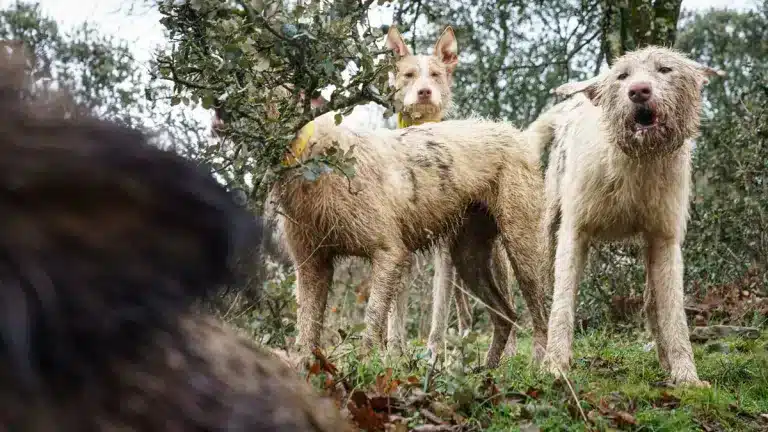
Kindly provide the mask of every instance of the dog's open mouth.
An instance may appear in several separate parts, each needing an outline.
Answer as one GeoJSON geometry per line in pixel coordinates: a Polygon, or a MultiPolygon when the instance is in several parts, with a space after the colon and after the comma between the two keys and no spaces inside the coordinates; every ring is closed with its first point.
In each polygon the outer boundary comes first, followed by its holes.
{"type": "Polygon", "coordinates": [[[646,105],[638,105],[635,110],[633,130],[636,132],[642,132],[647,131],[659,126],[658,116],[653,108],[646,105]]]}

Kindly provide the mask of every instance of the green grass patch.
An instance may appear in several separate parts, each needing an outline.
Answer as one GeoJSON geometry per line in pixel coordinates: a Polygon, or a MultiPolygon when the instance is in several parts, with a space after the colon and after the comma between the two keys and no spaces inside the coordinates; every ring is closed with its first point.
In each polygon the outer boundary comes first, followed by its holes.
{"type": "Polygon", "coordinates": [[[391,395],[404,406],[400,415],[408,420],[409,427],[429,422],[430,410],[444,411],[437,416],[449,422],[464,424],[464,430],[507,431],[511,430],[534,431],[628,430],[637,431],[768,431],[768,422],[764,416],[768,411],[768,332],[763,332],[758,340],[727,339],[708,345],[694,345],[696,363],[700,378],[712,383],[709,389],[671,388],[664,384],[667,376],[659,366],[654,350],[646,347],[648,340],[638,334],[607,331],[596,331],[576,337],[574,345],[574,361],[567,383],[531,367],[530,338],[521,336],[519,354],[492,371],[475,371],[482,360],[489,339],[472,335],[467,339],[453,338],[453,346],[432,366],[423,356],[423,343],[414,343],[403,357],[380,356],[375,352],[363,359],[358,356],[354,344],[336,349],[344,354],[332,358],[349,387],[365,390],[382,388],[382,375],[391,367],[391,379],[403,382],[391,395]],[[426,399],[408,408],[417,391],[426,399]]]}

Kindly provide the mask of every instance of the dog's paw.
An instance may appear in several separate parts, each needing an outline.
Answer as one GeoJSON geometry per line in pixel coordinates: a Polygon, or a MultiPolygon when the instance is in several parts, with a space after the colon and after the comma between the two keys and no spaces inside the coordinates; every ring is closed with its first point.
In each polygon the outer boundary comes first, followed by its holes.
{"type": "Polygon", "coordinates": [[[569,360],[561,361],[554,358],[550,356],[545,356],[541,362],[541,369],[551,374],[557,378],[565,377],[566,372],[570,369],[569,360]]]}
{"type": "Polygon", "coordinates": [[[707,381],[699,379],[695,377],[675,378],[673,377],[671,380],[672,385],[677,387],[700,388],[711,388],[711,384],[707,381]]]}
{"type": "Polygon", "coordinates": [[[387,343],[387,347],[386,351],[388,358],[399,358],[404,356],[406,351],[405,348],[405,344],[398,340],[389,340],[387,343]]]}

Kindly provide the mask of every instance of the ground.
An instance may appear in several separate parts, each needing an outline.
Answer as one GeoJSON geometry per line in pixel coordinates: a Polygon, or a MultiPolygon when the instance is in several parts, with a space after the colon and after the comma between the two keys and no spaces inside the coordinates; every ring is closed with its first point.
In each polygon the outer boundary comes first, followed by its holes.
{"type": "Polygon", "coordinates": [[[345,334],[346,341],[326,351],[327,361],[316,360],[307,374],[315,385],[338,401],[338,405],[364,430],[469,431],[537,431],[631,430],[636,431],[768,431],[768,331],[763,331],[758,339],[731,338],[693,346],[700,377],[713,385],[708,389],[690,389],[670,388],[664,384],[665,375],[658,365],[655,353],[649,346],[647,333],[601,330],[578,336],[574,348],[574,366],[566,382],[537,371],[530,364],[530,339],[521,336],[519,355],[490,373],[478,370],[488,339],[473,333],[464,338],[448,337],[449,353],[432,367],[425,357],[423,343],[414,341],[406,357],[398,359],[381,358],[374,353],[367,361],[358,359],[357,334],[345,334]]]}

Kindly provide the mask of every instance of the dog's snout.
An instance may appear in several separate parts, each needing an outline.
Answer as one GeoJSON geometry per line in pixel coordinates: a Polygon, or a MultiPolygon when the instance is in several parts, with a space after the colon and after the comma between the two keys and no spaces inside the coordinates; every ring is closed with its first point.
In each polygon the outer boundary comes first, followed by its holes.
{"type": "Polygon", "coordinates": [[[419,90],[418,90],[417,94],[420,99],[426,99],[431,97],[432,93],[431,89],[427,88],[423,88],[419,90]]]}
{"type": "Polygon", "coordinates": [[[629,88],[628,95],[631,101],[635,103],[643,103],[648,101],[651,97],[652,91],[650,83],[645,82],[633,83],[629,88]]]}

